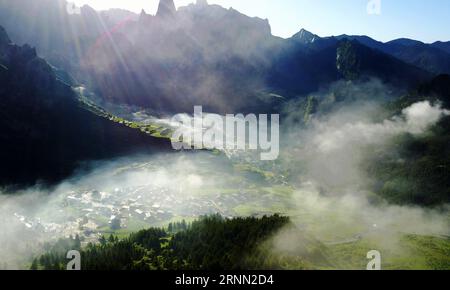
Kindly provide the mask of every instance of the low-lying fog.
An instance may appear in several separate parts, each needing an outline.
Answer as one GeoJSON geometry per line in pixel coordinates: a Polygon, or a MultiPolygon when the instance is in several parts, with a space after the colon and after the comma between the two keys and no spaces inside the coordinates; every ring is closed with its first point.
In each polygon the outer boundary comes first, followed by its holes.
{"type": "MultiPolygon", "coordinates": [[[[40,252],[43,242],[66,236],[78,234],[84,238],[84,242],[95,241],[101,233],[117,232],[122,233],[151,226],[163,226],[174,220],[192,219],[205,214],[219,213],[227,217],[279,213],[291,216],[300,231],[322,242],[332,244],[359,238],[372,238],[383,247],[394,247],[401,232],[428,235],[449,235],[449,210],[422,209],[418,207],[371,204],[367,197],[370,178],[360,167],[368,145],[381,145],[400,133],[421,134],[448,112],[440,108],[439,104],[424,102],[416,103],[404,110],[398,117],[375,122],[374,114],[381,108],[370,102],[359,102],[342,108],[324,116],[313,117],[306,128],[292,127],[283,129],[280,158],[273,162],[263,162],[243,156],[229,159],[226,155],[207,152],[189,152],[152,156],[135,156],[93,164],[93,171],[81,172],[52,189],[30,188],[14,194],[0,195],[0,266],[16,269],[25,267],[30,257],[40,252]]],[[[282,232],[277,243],[278,250],[294,248],[299,238],[282,232]]]]}

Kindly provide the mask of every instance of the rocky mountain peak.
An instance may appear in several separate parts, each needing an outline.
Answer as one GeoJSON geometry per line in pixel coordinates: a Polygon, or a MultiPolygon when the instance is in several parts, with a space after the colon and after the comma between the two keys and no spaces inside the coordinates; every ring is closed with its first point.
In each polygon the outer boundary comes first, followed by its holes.
{"type": "Polygon", "coordinates": [[[0,46],[10,44],[11,42],[11,41],[5,29],[1,26],[0,27],[0,46]]]}
{"type": "Polygon", "coordinates": [[[207,6],[208,4],[207,0],[197,0],[196,3],[196,5],[201,6],[207,6]]]}
{"type": "Polygon", "coordinates": [[[173,0],[160,0],[156,16],[163,17],[173,16],[176,12],[176,8],[173,0]]]}
{"type": "Polygon", "coordinates": [[[304,44],[309,44],[314,42],[320,38],[320,37],[304,29],[301,29],[299,32],[292,37],[295,40],[304,44]]]}

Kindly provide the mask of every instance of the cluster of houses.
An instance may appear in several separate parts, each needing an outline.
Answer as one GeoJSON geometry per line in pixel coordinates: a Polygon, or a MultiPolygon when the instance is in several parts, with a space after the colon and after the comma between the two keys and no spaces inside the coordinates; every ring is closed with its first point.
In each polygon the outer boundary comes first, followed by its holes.
{"type": "Polygon", "coordinates": [[[212,195],[189,195],[185,193],[151,185],[128,188],[119,188],[106,192],[94,190],[69,191],[63,198],[60,204],[60,208],[55,210],[58,214],[53,215],[56,222],[45,222],[38,218],[31,219],[16,213],[16,218],[27,228],[36,232],[45,233],[56,236],[73,236],[77,234],[84,238],[84,241],[96,241],[103,233],[128,228],[135,230],[135,224],[152,226],[165,224],[177,217],[189,217],[194,218],[205,215],[218,213],[225,217],[232,217],[237,215],[233,208],[244,204],[263,201],[264,197],[248,194],[239,190],[235,193],[219,193],[212,195]]]}

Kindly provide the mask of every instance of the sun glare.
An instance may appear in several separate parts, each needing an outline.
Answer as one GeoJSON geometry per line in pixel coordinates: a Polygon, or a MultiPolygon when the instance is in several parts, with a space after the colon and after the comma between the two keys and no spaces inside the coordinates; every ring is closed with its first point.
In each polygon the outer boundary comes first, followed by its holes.
{"type": "MultiPolygon", "coordinates": [[[[109,1],[101,0],[71,0],[68,2],[72,2],[79,6],[81,6],[86,4],[98,10],[106,10],[112,8],[119,8],[129,10],[135,12],[140,12],[142,8],[148,13],[155,13],[158,5],[159,0],[107,0],[109,1]]],[[[190,3],[195,2],[195,0],[179,0],[175,2],[176,6],[181,6],[186,5],[190,3]]]]}

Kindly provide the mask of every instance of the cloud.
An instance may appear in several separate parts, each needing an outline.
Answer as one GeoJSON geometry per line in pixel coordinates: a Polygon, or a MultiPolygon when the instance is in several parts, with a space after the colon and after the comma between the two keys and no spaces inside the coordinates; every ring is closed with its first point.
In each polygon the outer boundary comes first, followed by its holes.
{"type": "MultiPolygon", "coordinates": [[[[308,244],[320,242],[330,244],[362,239],[368,240],[381,249],[401,249],[400,238],[403,234],[437,235],[449,235],[447,212],[417,207],[370,203],[370,178],[360,166],[367,154],[370,146],[381,146],[397,135],[403,133],[422,134],[448,112],[436,104],[425,102],[416,103],[403,110],[399,116],[378,121],[382,108],[376,103],[367,100],[348,103],[327,114],[313,116],[308,126],[304,128],[288,124],[289,128],[282,136],[281,157],[272,164],[262,163],[246,155],[228,158],[223,155],[189,152],[155,156],[132,156],[118,160],[90,164],[94,171],[81,172],[52,189],[34,187],[8,195],[0,195],[0,260],[7,262],[9,268],[23,268],[30,258],[42,250],[42,243],[63,236],[79,233],[91,239],[95,239],[96,231],[91,235],[85,233],[84,217],[100,228],[109,226],[104,219],[116,214],[118,208],[131,205],[141,210],[139,203],[149,205],[142,211],[153,214],[161,210],[166,217],[149,221],[148,225],[160,225],[173,217],[191,217],[219,212],[227,216],[239,215],[235,210],[239,206],[248,206],[247,214],[270,210],[263,207],[275,208],[291,216],[296,226],[295,230],[286,229],[272,240],[275,253],[303,254],[308,244]],[[288,184],[274,184],[238,169],[234,165],[247,162],[253,167],[263,171],[269,168],[274,176],[288,174],[288,184]],[[276,192],[278,186],[289,188],[289,194],[276,192]],[[106,212],[102,218],[95,217],[96,210],[106,212]],[[77,205],[69,204],[74,197],[77,205]],[[270,185],[270,195],[266,192],[270,185]]],[[[365,94],[370,95],[370,90],[363,90],[365,94]]]]}
{"type": "Polygon", "coordinates": [[[429,101],[422,101],[424,102],[419,102],[412,105],[407,108],[405,108],[402,112],[406,120],[406,127],[409,132],[413,134],[420,134],[430,126],[436,123],[441,117],[445,116],[450,115],[450,111],[442,108],[440,104],[436,104],[432,105],[429,101]]]}
{"type": "MultiPolygon", "coordinates": [[[[442,108],[439,103],[432,104],[428,101],[418,102],[406,108],[397,116],[380,120],[380,116],[387,115],[380,103],[375,102],[362,96],[363,100],[350,101],[335,105],[336,109],[324,114],[319,113],[313,116],[305,129],[294,124],[288,129],[282,149],[283,157],[278,166],[290,169],[290,180],[294,187],[292,198],[292,208],[289,213],[297,227],[285,229],[271,241],[276,254],[305,255],[307,248],[318,241],[328,245],[334,245],[364,241],[380,250],[393,251],[404,258],[417,255],[402,248],[401,239],[405,234],[412,234],[438,236],[449,235],[450,229],[447,214],[449,206],[444,204],[442,209],[427,209],[416,206],[406,206],[392,205],[378,201],[377,205],[371,202],[373,195],[371,191],[374,177],[368,175],[363,165],[369,155],[377,154],[372,148],[381,148],[396,136],[406,133],[417,135],[425,133],[444,116],[449,115],[449,111],[442,108]]],[[[374,92],[370,90],[371,85],[363,84],[363,94],[369,96],[374,92]]],[[[321,92],[322,101],[335,94],[331,92],[321,92]]],[[[353,99],[352,90],[359,91],[355,88],[347,90],[353,99]]],[[[302,108],[290,108],[293,113],[302,108]]]]}
{"type": "Polygon", "coordinates": [[[402,133],[421,134],[432,125],[436,123],[441,117],[450,113],[448,110],[442,109],[439,104],[432,104],[428,101],[424,101],[413,104],[402,111],[402,115],[391,119],[387,119],[382,122],[378,123],[371,122],[368,118],[353,120],[355,116],[361,116],[361,112],[370,113],[367,107],[354,108],[355,112],[352,108],[343,112],[342,111],[325,121],[321,120],[315,120],[313,124],[315,134],[313,141],[313,146],[317,148],[322,153],[326,154],[346,148],[360,147],[364,145],[375,144],[382,144],[389,138],[402,133]],[[350,119],[348,119],[349,114],[354,116],[350,119]]]}

